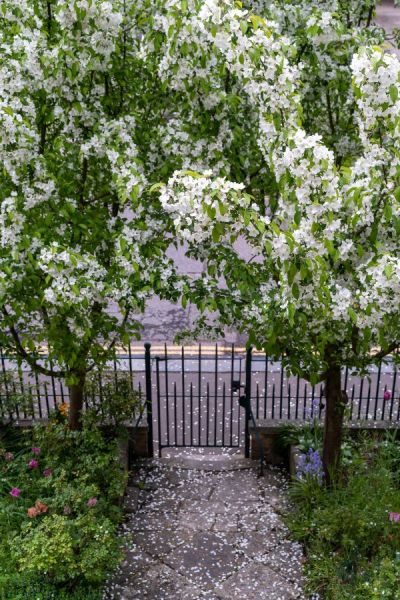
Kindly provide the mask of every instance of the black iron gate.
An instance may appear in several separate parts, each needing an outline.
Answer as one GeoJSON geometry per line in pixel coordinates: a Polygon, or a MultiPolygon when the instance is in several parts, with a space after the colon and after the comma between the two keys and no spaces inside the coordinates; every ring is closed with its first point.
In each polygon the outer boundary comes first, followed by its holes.
{"type": "Polygon", "coordinates": [[[203,349],[201,345],[193,349],[182,347],[179,354],[169,353],[166,346],[163,354],[152,356],[150,344],[145,344],[147,414],[149,431],[149,451],[151,455],[155,450],[160,457],[163,448],[184,448],[188,447],[211,448],[244,448],[245,455],[249,456],[249,433],[247,408],[242,408],[244,397],[250,398],[251,376],[251,351],[237,353],[233,347],[228,351],[220,347],[203,349]]]}

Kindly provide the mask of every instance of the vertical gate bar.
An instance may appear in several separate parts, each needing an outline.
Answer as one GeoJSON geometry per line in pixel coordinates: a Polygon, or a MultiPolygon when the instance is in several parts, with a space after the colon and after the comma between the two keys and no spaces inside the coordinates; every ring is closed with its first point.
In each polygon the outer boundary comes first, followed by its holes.
{"type": "Polygon", "coordinates": [[[357,419],[360,420],[361,418],[362,403],[363,397],[363,391],[364,381],[364,377],[362,377],[360,383],[359,398],[359,402],[357,419]]]}
{"type": "Polygon", "coordinates": [[[48,416],[50,414],[49,399],[47,387],[47,382],[45,381],[44,383],[45,399],[46,407],[48,416]]]}
{"type": "Polygon", "coordinates": [[[397,418],[398,422],[400,419],[400,399],[399,397],[398,403],[397,418]]]}
{"type": "MultiPolygon", "coordinates": [[[[382,420],[384,420],[385,411],[386,405],[385,407],[386,403],[383,397],[382,402],[381,419],[382,420]]],[[[387,390],[387,386],[385,383],[384,392],[388,391],[387,390]]]]}
{"type": "Polygon", "coordinates": [[[28,389],[29,390],[28,392],[30,400],[30,405],[32,412],[32,419],[35,420],[36,418],[34,406],[33,395],[32,388],[30,385],[28,389]]]}
{"type": "Polygon", "coordinates": [[[98,375],[99,391],[99,397],[100,407],[100,411],[102,415],[104,414],[103,395],[103,389],[101,372],[100,370],[98,375]]]}
{"type": "Polygon", "coordinates": [[[295,417],[296,421],[298,419],[299,405],[299,393],[300,379],[299,375],[297,375],[296,388],[296,406],[295,417]]]}
{"type": "Polygon", "coordinates": [[[380,361],[378,370],[378,374],[376,387],[375,400],[374,416],[374,420],[378,419],[377,418],[377,411],[379,395],[379,389],[381,377],[381,373],[382,361],[380,361]]]}
{"type": "Polygon", "coordinates": [[[279,414],[279,418],[282,419],[283,409],[283,380],[284,372],[283,363],[281,363],[281,369],[280,388],[280,403],[279,414]]]}
{"type": "Polygon", "coordinates": [[[267,397],[268,377],[268,356],[266,352],[265,355],[265,367],[264,388],[264,419],[267,419],[267,397]]]}
{"type": "Polygon", "coordinates": [[[167,349],[167,345],[165,342],[164,346],[164,350],[165,372],[165,381],[166,413],[166,417],[167,439],[167,446],[171,445],[170,444],[170,429],[169,406],[169,390],[168,367],[168,360],[167,349]]]}
{"type": "Polygon", "coordinates": [[[272,405],[271,414],[271,418],[274,419],[275,415],[275,382],[273,382],[272,391],[272,405]]]}
{"type": "Polygon", "coordinates": [[[230,446],[232,446],[233,442],[233,413],[234,409],[233,394],[233,384],[232,384],[234,377],[234,344],[232,344],[231,349],[231,367],[230,390],[230,442],[230,446]]]}
{"type": "Polygon", "coordinates": [[[144,343],[145,351],[145,383],[146,405],[147,420],[148,432],[148,447],[147,449],[149,458],[154,456],[153,441],[153,419],[152,396],[151,366],[151,343],[144,343]]]}
{"type": "Polygon", "coordinates": [[[35,370],[34,377],[35,375],[35,379],[36,395],[38,404],[39,418],[41,419],[43,418],[41,402],[41,397],[40,392],[38,375],[36,371],[35,370]]]}
{"type": "Polygon", "coordinates": [[[4,378],[4,384],[6,395],[7,402],[9,402],[10,398],[8,384],[7,377],[7,373],[5,365],[5,359],[2,348],[0,348],[0,353],[2,368],[2,370],[4,378]]]}
{"type": "Polygon", "coordinates": [[[61,399],[63,404],[65,401],[64,395],[64,391],[62,381],[60,378],[60,385],[61,399]]]}
{"type": "Polygon", "coordinates": [[[391,394],[391,398],[390,413],[389,417],[391,421],[393,416],[394,398],[395,394],[395,390],[397,375],[397,366],[394,367],[393,380],[391,394]]]}
{"type": "Polygon", "coordinates": [[[226,412],[225,402],[226,404],[225,395],[226,390],[225,387],[225,381],[223,382],[222,397],[222,411],[223,415],[222,420],[222,446],[225,446],[225,425],[226,415],[225,410],[226,412]]]}
{"type": "Polygon", "coordinates": [[[305,382],[304,386],[304,390],[303,405],[303,420],[307,419],[306,418],[307,400],[307,385],[305,382]]]}
{"type": "Polygon", "coordinates": [[[354,405],[355,389],[355,385],[353,382],[352,390],[351,401],[350,416],[350,420],[352,420],[353,414],[354,405]]]}
{"type": "Polygon", "coordinates": [[[178,446],[178,428],[177,409],[177,392],[176,381],[174,381],[174,426],[175,446],[178,446]]]}
{"type": "Polygon", "coordinates": [[[129,368],[130,380],[131,388],[133,391],[133,374],[132,355],[131,343],[129,340],[128,347],[128,358],[129,368]]]}
{"type": "Polygon", "coordinates": [[[346,391],[347,391],[348,379],[348,371],[349,371],[347,366],[346,365],[345,371],[344,388],[342,388],[346,391]]]}
{"type": "Polygon", "coordinates": [[[113,361],[113,366],[114,376],[115,388],[117,391],[118,387],[118,372],[116,356],[114,354],[113,361]]]}
{"type": "Polygon", "coordinates": [[[193,382],[190,382],[190,445],[193,446],[193,382]]]}
{"type": "Polygon", "coordinates": [[[198,412],[198,443],[200,447],[201,445],[201,441],[202,437],[201,432],[201,376],[202,372],[201,363],[201,343],[199,344],[198,359],[198,412]]]}
{"type": "MultiPolygon", "coordinates": [[[[14,376],[11,382],[12,388],[12,390],[15,398],[17,395],[17,391],[14,376]]],[[[26,406],[24,402],[23,417],[25,419],[27,419],[26,406]]]]}
{"type": "Polygon", "coordinates": [[[206,424],[206,445],[209,446],[209,418],[210,400],[210,396],[209,383],[207,380],[206,392],[207,396],[206,409],[206,419],[207,417],[206,424]]]}
{"type": "Polygon", "coordinates": [[[256,418],[259,419],[259,384],[257,381],[256,390],[256,418]]]}
{"type": "Polygon", "coordinates": [[[250,440],[249,423],[251,415],[251,388],[252,366],[252,347],[248,347],[246,354],[246,365],[245,388],[246,403],[245,416],[246,421],[245,424],[245,458],[250,458],[250,440]]]}
{"type": "Polygon", "coordinates": [[[314,410],[315,392],[315,385],[312,385],[311,405],[311,413],[312,419],[314,416],[314,410]]]}
{"type": "Polygon", "coordinates": [[[215,375],[214,396],[215,394],[214,403],[214,446],[218,445],[217,444],[217,425],[218,403],[218,347],[216,343],[215,348],[215,375]]]}
{"type": "MultiPolygon", "coordinates": [[[[53,401],[54,407],[57,407],[57,403],[56,394],[55,384],[54,375],[51,375],[51,380],[53,396],[53,401]]],[[[51,360],[50,362],[50,367],[53,372],[53,364],[51,360]]]]}
{"type": "Polygon", "coordinates": [[[320,385],[319,405],[319,419],[321,419],[322,413],[322,391],[323,393],[322,385],[320,385]]]}
{"type": "Polygon", "coordinates": [[[219,345],[215,344],[215,370],[214,375],[215,379],[214,384],[214,444],[212,445],[217,446],[217,426],[218,404],[218,346],[219,345]]]}
{"type": "Polygon", "coordinates": [[[371,393],[371,381],[369,380],[368,390],[367,397],[366,414],[366,419],[369,419],[369,412],[371,393]]]}
{"type": "Polygon", "coordinates": [[[183,444],[185,446],[186,441],[186,437],[185,408],[186,399],[185,392],[185,363],[184,348],[182,345],[181,352],[181,357],[182,379],[182,412],[183,444]]]}
{"type": "Polygon", "coordinates": [[[287,416],[288,420],[292,419],[291,418],[291,408],[290,404],[291,398],[291,385],[289,382],[288,387],[288,399],[287,416]]]}
{"type": "Polygon", "coordinates": [[[103,399],[102,380],[100,370],[97,377],[98,383],[99,396],[98,400],[100,408],[100,413],[102,410],[103,399]]]}
{"type": "MultiPolygon", "coordinates": [[[[19,364],[18,369],[18,376],[20,384],[22,396],[23,395],[24,397],[25,393],[23,381],[22,372],[22,368],[19,364]]],[[[27,418],[27,414],[24,407],[24,418],[27,418]]],[[[14,387],[14,391],[16,391],[15,385],[14,387]]],[[[26,406],[25,404],[24,402],[24,406],[26,406]]]]}
{"type": "Polygon", "coordinates": [[[161,458],[163,443],[162,445],[161,430],[161,405],[160,382],[160,377],[159,358],[157,355],[156,360],[156,372],[157,404],[157,414],[158,436],[158,454],[159,458],[161,458]]]}

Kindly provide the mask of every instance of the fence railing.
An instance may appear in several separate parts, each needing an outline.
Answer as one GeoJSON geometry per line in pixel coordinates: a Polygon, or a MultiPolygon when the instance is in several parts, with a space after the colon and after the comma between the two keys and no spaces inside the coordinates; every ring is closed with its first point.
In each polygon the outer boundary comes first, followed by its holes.
{"type": "MultiPolygon", "coordinates": [[[[109,373],[125,373],[131,378],[132,388],[147,396],[149,409],[154,412],[150,421],[156,432],[157,402],[163,403],[175,395],[178,404],[187,401],[186,409],[190,409],[190,399],[207,397],[207,386],[210,399],[217,400],[217,413],[221,402],[232,396],[232,381],[238,380],[244,383],[246,378],[246,352],[244,348],[227,347],[217,344],[213,346],[199,346],[189,348],[171,348],[166,346],[155,354],[150,346],[146,357],[145,348],[129,347],[106,365],[105,370],[109,373]]],[[[253,352],[250,367],[250,395],[255,419],[289,420],[303,420],[312,416],[322,417],[324,412],[323,385],[319,384],[313,386],[303,379],[286,374],[280,361],[273,361],[264,354],[253,352]]],[[[61,404],[69,402],[69,391],[62,379],[34,374],[27,364],[22,364],[18,369],[16,360],[0,351],[0,418],[11,416],[15,419],[46,419],[52,410],[61,404]],[[23,398],[25,402],[17,402],[18,398],[23,398]],[[11,403],[16,400],[14,409],[11,403]]],[[[348,416],[351,420],[400,421],[399,385],[398,368],[389,361],[371,369],[367,377],[354,376],[349,369],[343,369],[342,386],[348,397],[348,416]]]]}

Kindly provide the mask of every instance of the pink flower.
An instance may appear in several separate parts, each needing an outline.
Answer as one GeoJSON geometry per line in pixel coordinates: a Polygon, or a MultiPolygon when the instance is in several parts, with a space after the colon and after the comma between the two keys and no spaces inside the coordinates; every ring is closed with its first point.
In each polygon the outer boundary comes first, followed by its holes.
{"type": "Polygon", "coordinates": [[[393,522],[400,522],[400,513],[392,512],[390,512],[389,515],[389,520],[393,522]]]}
{"type": "Polygon", "coordinates": [[[90,498],[87,502],[87,506],[89,507],[93,507],[97,504],[97,500],[98,501],[96,497],[94,497],[90,498]]]}
{"type": "Polygon", "coordinates": [[[390,391],[389,390],[385,390],[384,395],[383,393],[383,398],[385,401],[389,401],[390,400],[392,395],[390,391]]]}
{"type": "Polygon", "coordinates": [[[40,454],[41,450],[39,447],[32,447],[31,451],[32,451],[33,454],[38,455],[40,454]]]}
{"type": "Polygon", "coordinates": [[[45,477],[49,477],[51,476],[53,472],[52,473],[52,469],[48,468],[46,468],[45,470],[44,468],[43,475],[45,477]]]}
{"type": "Polygon", "coordinates": [[[6,452],[4,456],[5,460],[8,462],[12,461],[14,457],[13,453],[11,452],[6,452]]]}
{"type": "Polygon", "coordinates": [[[28,464],[28,466],[30,469],[34,469],[38,467],[39,464],[37,460],[35,459],[31,459],[28,464]]]}
{"type": "Polygon", "coordinates": [[[10,492],[10,495],[13,497],[18,498],[20,496],[21,492],[21,490],[19,488],[15,487],[13,487],[10,492]]]}

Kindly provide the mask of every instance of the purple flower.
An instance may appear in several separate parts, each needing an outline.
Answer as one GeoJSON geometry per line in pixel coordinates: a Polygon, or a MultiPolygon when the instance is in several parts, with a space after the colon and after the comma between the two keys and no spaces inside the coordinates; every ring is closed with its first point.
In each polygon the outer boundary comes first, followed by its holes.
{"type": "Polygon", "coordinates": [[[38,467],[39,463],[36,459],[31,459],[28,463],[29,470],[30,469],[34,469],[38,467]]]}
{"type": "Polygon", "coordinates": [[[390,512],[389,515],[389,520],[392,522],[400,522],[400,513],[392,512],[390,512]]]}
{"type": "Polygon", "coordinates": [[[391,400],[392,395],[390,391],[389,390],[385,390],[384,395],[383,393],[383,398],[386,402],[387,401],[391,400]]]}
{"type": "Polygon", "coordinates": [[[12,452],[6,452],[4,456],[4,457],[7,462],[11,462],[13,460],[14,456],[12,452]]]}
{"type": "Polygon", "coordinates": [[[15,487],[13,487],[10,492],[10,495],[13,497],[18,498],[20,496],[21,492],[21,490],[19,488],[15,487]]]}
{"type": "Polygon", "coordinates": [[[43,475],[45,477],[49,477],[51,476],[53,472],[52,469],[48,468],[46,468],[45,470],[44,468],[43,475]]]}
{"type": "Polygon", "coordinates": [[[38,455],[40,454],[41,450],[39,447],[32,447],[31,451],[32,451],[33,454],[38,455]]]}
{"type": "Polygon", "coordinates": [[[307,453],[303,453],[300,455],[297,467],[297,475],[299,479],[305,479],[309,477],[315,478],[321,483],[324,476],[323,465],[321,457],[318,450],[314,450],[310,448],[307,453]]]}
{"type": "Polygon", "coordinates": [[[97,503],[98,501],[96,497],[91,497],[87,502],[87,506],[90,507],[94,507],[97,503]]]}

